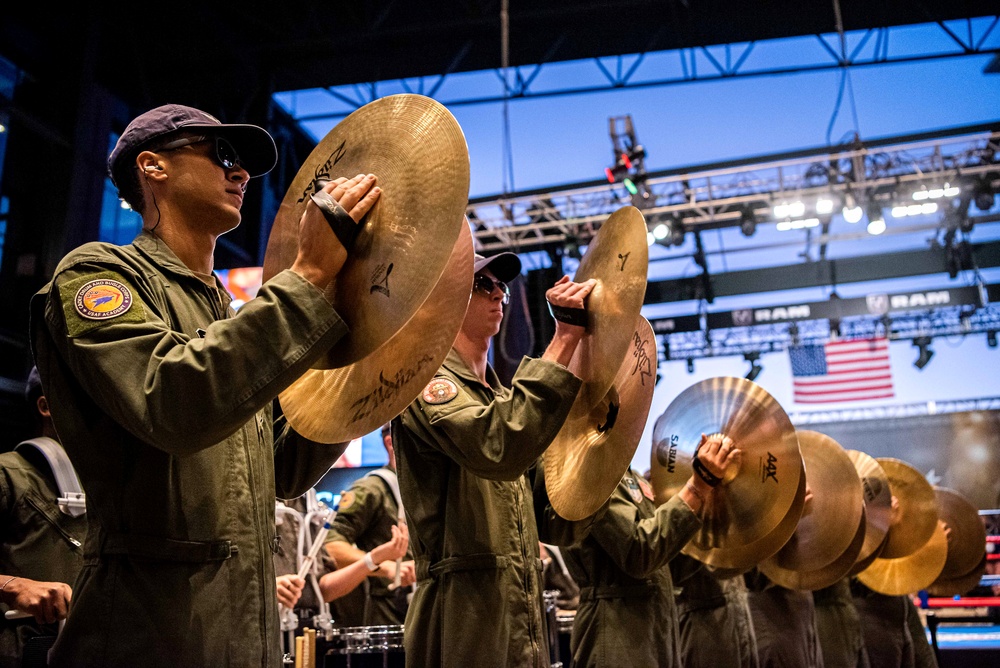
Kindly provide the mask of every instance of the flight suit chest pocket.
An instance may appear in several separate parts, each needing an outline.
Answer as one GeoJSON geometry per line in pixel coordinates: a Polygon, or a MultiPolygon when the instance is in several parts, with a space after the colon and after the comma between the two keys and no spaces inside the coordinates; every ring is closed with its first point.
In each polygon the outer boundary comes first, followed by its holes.
{"type": "Polygon", "coordinates": [[[40,521],[54,530],[73,548],[79,548],[82,544],[65,525],[63,515],[54,502],[46,500],[34,493],[29,492],[24,495],[24,501],[33,514],[38,517],[40,521]]]}

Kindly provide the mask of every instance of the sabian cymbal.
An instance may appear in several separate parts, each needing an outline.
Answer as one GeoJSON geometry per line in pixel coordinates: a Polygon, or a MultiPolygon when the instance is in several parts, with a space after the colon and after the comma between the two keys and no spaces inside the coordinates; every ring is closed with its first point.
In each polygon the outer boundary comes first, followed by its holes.
{"type": "Polygon", "coordinates": [[[926,588],[934,582],[939,575],[947,557],[947,542],[943,522],[937,521],[936,526],[927,542],[915,551],[903,557],[885,559],[879,558],[856,576],[861,582],[874,591],[891,596],[909,595],[926,588]]]}
{"type": "MultiPolygon", "coordinates": [[[[841,445],[829,436],[813,430],[797,430],[799,445],[805,468],[807,486],[811,492],[794,533],[779,551],[761,564],[761,570],[775,581],[781,583],[780,579],[771,576],[770,571],[786,571],[809,572],[817,571],[840,558],[856,538],[863,515],[863,492],[861,482],[853,463],[841,445]]],[[[853,564],[853,558],[843,573],[853,564]]]]}
{"type": "Polygon", "coordinates": [[[333,369],[311,369],[279,395],[279,403],[291,426],[302,435],[319,442],[334,443],[348,441],[374,431],[401,412],[433,377],[449,352],[464,319],[472,289],[474,256],[471,229],[465,224],[454,247],[445,271],[421,308],[397,333],[373,353],[356,363],[333,369]]]}
{"type": "Polygon", "coordinates": [[[932,486],[918,470],[906,462],[892,458],[877,458],[889,481],[891,493],[897,500],[897,509],[893,512],[885,545],[879,559],[896,559],[913,553],[926,543],[934,532],[938,517],[937,504],[932,486]]]}
{"type": "Polygon", "coordinates": [[[640,314],[632,331],[631,345],[605,398],[587,413],[572,411],[544,455],[546,490],[554,510],[566,520],[580,520],[596,512],[612,494],[630,465],[645,426],[656,380],[657,354],[655,337],[650,323],[640,314]]]}
{"type": "Polygon", "coordinates": [[[828,564],[818,569],[809,571],[785,569],[777,565],[773,559],[769,559],[761,564],[760,569],[774,582],[786,588],[791,589],[814,591],[828,587],[847,576],[854,565],[863,544],[866,527],[865,519],[862,512],[862,517],[858,524],[854,537],[844,552],[828,564]]]}
{"type": "Polygon", "coordinates": [[[794,426],[777,401],[760,386],[744,378],[715,377],[697,383],[678,394],[654,425],[651,458],[651,483],[658,499],[668,498],[681,489],[692,473],[692,462],[702,434],[721,433],[731,438],[742,453],[739,466],[730,466],[723,481],[708,500],[703,511],[703,525],[692,541],[698,550],[744,546],[772,532],[786,516],[796,496],[802,471],[802,459],[794,426]]]}
{"type": "Polygon", "coordinates": [[[338,368],[362,359],[386,343],[417,312],[441,277],[463,226],[470,184],[470,162],[464,134],[452,114],[441,103],[419,94],[390,95],[365,105],[341,120],[314,148],[293,180],[279,208],[268,240],[263,267],[263,281],[292,266],[298,252],[299,222],[309,198],[325,181],[367,173],[374,173],[383,192],[365,220],[345,266],[326,294],[351,330],[314,368],[338,368]]]}
{"type": "Polygon", "coordinates": [[[953,578],[944,578],[940,577],[926,588],[930,596],[941,597],[964,596],[978,585],[986,571],[987,557],[985,553],[978,565],[965,575],[953,578]]]}
{"type": "Polygon", "coordinates": [[[589,243],[574,277],[576,283],[595,278],[597,283],[587,298],[588,323],[586,333],[579,343],[568,368],[584,381],[573,409],[573,414],[584,415],[604,400],[631,345],[633,330],[629,325],[640,315],[647,284],[648,262],[647,226],[641,213],[635,206],[625,206],[612,213],[589,243]]]}
{"type": "Polygon", "coordinates": [[[712,567],[711,571],[718,579],[725,579],[747,572],[780,550],[793,534],[801,517],[805,503],[806,489],[806,478],[804,466],[802,466],[797,491],[789,510],[776,528],[764,536],[747,544],[724,548],[713,548],[705,551],[690,541],[681,551],[712,567]]]}
{"type": "Polygon", "coordinates": [[[877,558],[885,541],[891,521],[891,492],[888,478],[881,466],[873,457],[861,451],[848,449],[847,453],[853,463],[862,483],[866,523],[864,543],[857,558],[859,563],[864,563],[864,567],[858,568],[857,573],[869,564],[869,559],[877,558]]]}
{"type": "Polygon", "coordinates": [[[939,517],[946,525],[948,536],[948,556],[939,578],[950,579],[962,576],[974,569],[986,554],[986,534],[985,527],[976,507],[957,491],[935,485],[934,490],[937,503],[939,517]]]}

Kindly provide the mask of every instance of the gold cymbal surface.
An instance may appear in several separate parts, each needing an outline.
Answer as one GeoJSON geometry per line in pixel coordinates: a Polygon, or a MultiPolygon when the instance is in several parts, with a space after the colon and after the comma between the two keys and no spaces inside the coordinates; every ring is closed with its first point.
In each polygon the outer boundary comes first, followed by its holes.
{"type": "Polygon", "coordinates": [[[985,526],[975,506],[959,492],[945,487],[935,486],[934,490],[937,502],[939,517],[946,525],[948,537],[948,556],[940,577],[944,579],[957,578],[967,574],[974,569],[986,554],[986,535],[985,526]]]}
{"type": "Polygon", "coordinates": [[[774,582],[788,589],[793,589],[815,591],[830,586],[848,575],[855,563],[864,541],[866,526],[864,516],[858,524],[854,537],[844,552],[827,565],[815,570],[794,570],[782,568],[773,558],[765,561],[760,565],[760,570],[774,582]]]}
{"type": "Polygon", "coordinates": [[[977,586],[986,572],[987,560],[988,555],[984,554],[979,564],[968,573],[961,576],[950,578],[938,577],[927,589],[929,595],[937,597],[943,597],[964,596],[977,586]]]}
{"type": "Polygon", "coordinates": [[[439,102],[420,94],[390,95],[365,105],[341,120],[314,148],[293,180],[281,204],[270,233],[264,259],[263,281],[292,266],[298,252],[299,222],[309,199],[326,181],[372,172],[383,192],[365,219],[344,267],[326,294],[351,330],[314,368],[334,368],[348,365],[369,355],[392,337],[417,311],[441,277],[463,226],[470,181],[470,162],[464,134],[453,115],[439,102]]]}
{"type": "Polygon", "coordinates": [[[858,574],[857,578],[871,590],[890,596],[909,595],[927,588],[939,577],[947,556],[947,542],[943,522],[937,521],[936,526],[927,542],[912,553],[900,558],[876,558],[868,568],[858,574]]]}
{"type": "MultiPolygon", "coordinates": [[[[604,400],[586,412],[572,411],[555,438],[543,455],[546,488],[553,510],[566,520],[580,520],[592,515],[607,501],[630,466],[646,423],[656,381],[657,355],[655,336],[649,321],[639,314],[636,318],[629,350],[604,400]]],[[[577,402],[585,401],[578,395],[577,402]]]]}
{"type": "Polygon", "coordinates": [[[440,367],[452,346],[464,319],[472,289],[474,255],[471,229],[466,225],[459,236],[445,271],[421,308],[399,331],[378,349],[358,362],[332,369],[310,369],[279,395],[279,403],[291,426],[306,438],[323,443],[338,443],[358,438],[377,429],[402,411],[423,389],[440,367]]]}
{"type": "Polygon", "coordinates": [[[855,540],[863,513],[863,492],[860,479],[852,461],[840,444],[828,435],[812,430],[797,430],[798,441],[805,468],[807,486],[811,493],[794,533],[786,544],[760,568],[766,572],[766,564],[772,562],[781,569],[804,572],[816,571],[838,559],[855,540]]]}
{"type": "Polygon", "coordinates": [[[881,466],[873,457],[861,451],[848,449],[847,453],[853,463],[862,483],[866,522],[866,529],[864,543],[858,556],[858,562],[869,559],[874,554],[880,551],[888,533],[891,520],[891,492],[888,478],[881,466]]]}
{"type": "Polygon", "coordinates": [[[934,532],[938,518],[937,503],[932,486],[920,472],[909,463],[893,458],[876,458],[878,462],[885,472],[889,482],[891,493],[897,499],[898,509],[893,511],[886,542],[879,559],[896,559],[913,553],[925,544],[934,532]]]}
{"type": "Polygon", "coordinates": [[[786,516],[796,496],[802,471],[802,459],[794,426],[777,401],[760,386],[743,378],[715,377],[696,383],[679,394],[655,422],[651,455],[651,483],[658,499],[668,498],[680,490],[693,472],[692,463],[702,434],[720,433],[731,438],[742,453],[739,466],[730,466],[723,481],[707,501],[703,510],[703,525],[692,541],[698,549],[728,548],[746,545],[772,532],[786,516]]]}
{"type": "Polygon", "coordinates": [[[630,325],[640,313],[647,286],[648,262],[647,226],[641,213],[636,207],[626,206],[615,211],[601,226],[587,247],[573,280],[579,283],[594,278],[597,283],[587,298],[588,326],[569,364],[569,369],[584,381],[573,413],[586,414],[605,398],[631,345],[633,329],[630,325]]]}

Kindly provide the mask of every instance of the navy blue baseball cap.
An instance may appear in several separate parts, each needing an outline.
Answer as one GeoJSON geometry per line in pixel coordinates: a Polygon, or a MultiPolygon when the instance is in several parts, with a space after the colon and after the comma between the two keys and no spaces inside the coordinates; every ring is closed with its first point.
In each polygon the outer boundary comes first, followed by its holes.
{"type": "Polygon", "coordinates": [[[518,276],[521,271],[521,262],[517,254],[509,252],[503,252],[494,256],[486,257],[479,254],[475,254],[474,263],[474,273],[478,273],[488,267],[489,269],[498,280],[508,283],[518,276]]]}
{"type": "Polygon", "coordinates": [[[117,185],[124,170],[131,166],[138,153],[147,148],[155,146],[158,140],[180,131],[206,131],[206,134],[221,136],[230,142],[239,156],[241,164],[252,177],[260,176],[270,171],[277,162],[277,152],[273,139],[268,132],[259,126],[247,124],[224,124],[212,115],[191,107],[174,104],[167,104],[148,111],[135,118],[125,129],[108,158],[108,171],[112,179],[117,185]]]}

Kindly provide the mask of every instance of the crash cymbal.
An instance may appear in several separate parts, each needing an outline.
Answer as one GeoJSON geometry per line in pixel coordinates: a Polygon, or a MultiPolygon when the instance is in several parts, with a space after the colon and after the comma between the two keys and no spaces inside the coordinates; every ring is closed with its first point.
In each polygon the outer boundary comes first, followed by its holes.
{"type": "Polygon", "coordinates": [[[978,565],[965,575],[953,578],[944,578],[940,577],[927,587],[927,591],[931,596],[942,597],[964,596],[977,586],[986,572],[987,557],[985,553],[978,565]]]}
{"type": "Polygon", "coordinates": [[[948,556],[939,578],[950,579],[962,576],[974,569],[986,554],[986,534],[985,527],[976,507],[957,491],[935,485],[934,490],[937,503],[939,518],[945,523],[948,535],[948,556]]]}
{"type": "Polygon", "coordinates": [[[326,294],[349,327],[349,332],[314,368],[338,368],[362,359],[387,342],[412,317],[427,298],[446,267],[464,222],[470,184],[470,162],[464,134],[452,114],[436,100],[416,94],[390,95],[365,105],[341,120],[314,148],[293,180],[279,208],[268,240],[263,267],[263,281],[292,266],[298,251],[299,222],[310,196],[321,188],[323,182],[364,173],[374,173],[383,193],[364,221],[344,268],[326,294]]]}
{"type": "Polygon", "coordinates": [[[927,542],[915,551],[903,557],[886,559],[878,558],[867,568],[856,577],[871,590],[890,596],[909,595],[926,588],[934,582],[940,574],[947,557],[947,541],[943,522],[937,521],[936,526],[927,542]]]}
{"type": "Polygon", "coordinates": [[[651,459],[651,483],[658,498],[668,498],[680,490],[692,474],[692,462],[702,434],[721,433],[731,438],[742,453],[739,466],[730,466],[723,481],[708,500],[703,510],[703,525],[692,541],[699,550],[744,546],[772,532],[786,516],[796,495],[802,470],[802,459],[794,427],[787,415],[775,399],[760,386],[743,378],[717,377],[699,382],[680,393],[668,406],[654,426],[651,459]]]}
{"type": "Polygon", "coordinates": [[[348,441],[373,431],[397,415],[417,396],[441,366],[455,339],[464,319],[472,289],[474,256],[471,229],[465,224],[454,247],[446,269],[426,301],[412,318],[392,337],[373,353],[356,363],[333,369],[311,369],[279,395],[279,403],[291,426],[302,435],[317,442],[334,443],[348,441]]]}
{"type": "MultiPolygon", "coordinates": [[[[829,436],[813,430],[797,430],[799,445],[805,468],[807,486],[811,492],[795,531],[789,540],[775,555],[761,564],[761,570],[770,576],[767,570],[806,572],[817,571],[841,557],[857,537],[859,523],[863,516],[863,491],[860,479],[852,461],[840,444],[829,436]]],[[[770,578],[781,583],[778,578],[770,578]]]]}
{"type": "MultiPolygon", "coordinates": [[[[874,458],[864,452],[848,449],[847,453],[853,463],[862,483],[867,527],[863,545],[858,556],[858,562],[866,562],[864,568],[870,563],[869,559],[877,558],[885,541],[891,521],[891,493],[888,478],[881,466],[874,458]]],[[[864,569],[860,567],[857,572],[864,569]]]]}
{"type": "Polygon", "coordinates": [[[572,411],[544,455],[546,490],[554,511],[567,520],[580,520],[596,512],[612,494],[629,467],[645,427],[656,379],[657,355],[655,336],[649,322],[639,314],[633,329],[630,347],[605,398],[587,413],[572,411]]]}
{"type": "Polygon", "coordinates": [[[906,462],[892,458],[877,458],[889,481],[891,493],[897,500],[897,509],[891,512],[890,526],[880,559],[896,559],[913,553],[927,542],[934,532],[938,517],[937,504],[932,486],[918,470],[906,462]]]}
{"type": "Polygon", "coordinates": [[[572,413],[578,416],[587,415],[596,406],[603,402],[631,346],[633,329],[624,323],[633,323],[640,313],[646,289],[648,268],[647,226],[637,207],[625,206],[616,211],[604,222],[588,245],[573,280],[577,282],[594,279],[598,282],[587,298],[588,326],[569,364],[569,369],[584,381],[572,413]]]}
{"type": "Polygon", "coordinates": [[[853,539],[846,549],[830,563],[818,569],[809,571],[788,569],[780,567],[774,558],[764,561],[760,566],[761,571],[776,583],[786,588],[791,589],[814,591],[828,587],[847,576],[857,560],[858,555],[864,543],[864,536],[867,529],[863,511],[853,539]]]}
{"type": "Polygon", "coordinates": [[[720,579],[726,579],[747,572],[779,551],[794,533],[802,514],[805,503],[806,489],[806,478],[804,464],[801,468],[797,491],[790,508],[777,527],[764,536],[747,544],[725,548],[716,548],[704,550],[690,541],[681,551],[707,564],[713,574],[720,579]]]}

